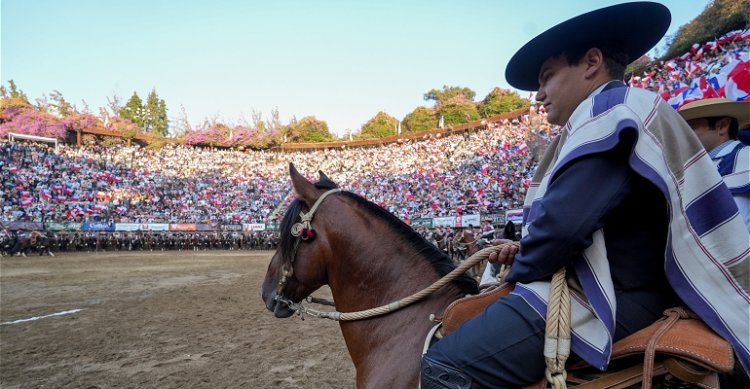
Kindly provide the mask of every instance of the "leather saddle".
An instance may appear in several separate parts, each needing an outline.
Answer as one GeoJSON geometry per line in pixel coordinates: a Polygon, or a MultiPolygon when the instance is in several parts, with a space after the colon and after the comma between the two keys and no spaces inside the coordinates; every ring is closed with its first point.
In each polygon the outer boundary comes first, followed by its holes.
{"type": "MultiPolygon", "coordinates": [[[[650,388],[654,378],[670,376],[682,382],[687,382],[702,388],[719,388],[718,374],[731,372],[734,367],[734,357],[731,345],[709,328],[693,313],[683,306],[666,310],[663,317],[651,325],[614,343],[610,364],[610,369],[606,372],[599,371],[582,362],[572,363],[567,366],[569,386],[580,388],[626,388],[642,382],[644,388],[650,388]]],[[[465,321],[477,316],[489,305],[512,291],[513,284],[503,283],[490,290],[455,301],[448,306],[442,316],[432,319],[442,324],[437,332],[438,337],[446,336],[455,330],[465,321]]],[[[546,381],[542,381],[528,388],[546,388],[546,381]]]]}

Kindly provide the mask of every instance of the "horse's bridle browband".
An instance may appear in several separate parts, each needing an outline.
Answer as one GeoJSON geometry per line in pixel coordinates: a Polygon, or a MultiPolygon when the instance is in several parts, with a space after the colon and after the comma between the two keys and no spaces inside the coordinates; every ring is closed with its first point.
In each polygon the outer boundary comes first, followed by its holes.
{"type": "Polygon", "coordinates": [[[276,295],[275,300],[285,304],[293,309],[295,303],[283,296],[284,289],[289,279],[293,274],[293,266],[300,241],[305,240],[310,240],[314,239],[316,234],[311,225],[311,222],[318,208],[322,203],[325,198],[332,194],[341,192],[341,188],[336,188],[324,192],[316,201],[307,213],[300,211],[300,222],[294,224],[291,228],[291,234],[296,238],[291,256],[291,262],[282,264],[282,275],[277,286],[276,295]]]}

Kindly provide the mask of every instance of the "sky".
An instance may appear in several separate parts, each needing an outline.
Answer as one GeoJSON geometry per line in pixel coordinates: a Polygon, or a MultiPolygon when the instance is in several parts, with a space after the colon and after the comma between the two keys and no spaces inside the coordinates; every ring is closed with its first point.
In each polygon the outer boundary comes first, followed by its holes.
{"type": "MultiPolygon", "coordinates": [[[[0,0],[0,79],[6,88],[10,79],[33,101],[56,90],[80,110],[86,104],[94,114],[116,95],[124,104],[135,91],[143,100],[152,89],[166,102],[170,119],[177,124],[183,109],[193,127],[207,119],[234,125],[251,122],[253,110],[267,119],[273,109],[278,109],[282,122],[311,115],[327,122],[331,132],[341,135],[358,129],[381,110],[401,120],[418,106],[431,106],[422,96],[431,89],[441,89],[444,85],[466,87],[476,91],[476,100],[481,100],[495,87],[510,88],[504,79],[505,66],[514,52],[530,39],[559,22],[591,10],[622,2],[606,0],[538,0],[534,1],[482,0],[460,2],[452,0],[333,0],[327,1],[157,0],[0,0]]],[[[667,37],[701,13],[710,0],[662,0],[673,14],[667,37]]]]}

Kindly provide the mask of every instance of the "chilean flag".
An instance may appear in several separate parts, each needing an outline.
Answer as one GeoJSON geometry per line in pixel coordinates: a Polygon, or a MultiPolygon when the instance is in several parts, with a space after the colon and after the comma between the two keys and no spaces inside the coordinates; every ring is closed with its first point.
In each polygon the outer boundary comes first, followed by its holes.
{"type": "Polygon", "coordinates": [[[743,61],[735,64],[734,68],[728,74],[724,90],[726,98],[737,101],[750,101],[750,61],[743,61]]]}
{"type": "Polygon", "coordinates": [[[526,143],[524,142],[520,145],[519,146],[517,154],[521,154],[526,152],[528,149],[528,147],[526,143]]]}

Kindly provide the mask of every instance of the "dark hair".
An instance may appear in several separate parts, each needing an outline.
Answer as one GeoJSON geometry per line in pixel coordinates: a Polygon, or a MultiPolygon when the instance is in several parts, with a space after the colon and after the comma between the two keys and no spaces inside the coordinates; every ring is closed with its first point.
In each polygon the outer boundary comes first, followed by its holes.
{"type": "MultiPolygon", "coordinates": [[[[739,126],[737,119],[733,117],[727,117],[731,120],[730,123],[728,133],[730,139],[735,140],[738,138],[739,126]]],[[[716,123],[725,117],[718,116],[716,117],[710,117],[706,118],[709,126],[712,130],[716,130],[716,123]]]]}
{"type": "Polygon", "coordinates": [[[564,55],[569,66],[579,65],[587,51],[592,48],[599,48],[603,55],[605,64],[607,65],[608,75],[612,78],[618,80],[623,80],[625,71],[629,61],[628,55],[609,45],[593,43],[592,44],[580,45],[567,48],[557,55],[564,55]]]}

